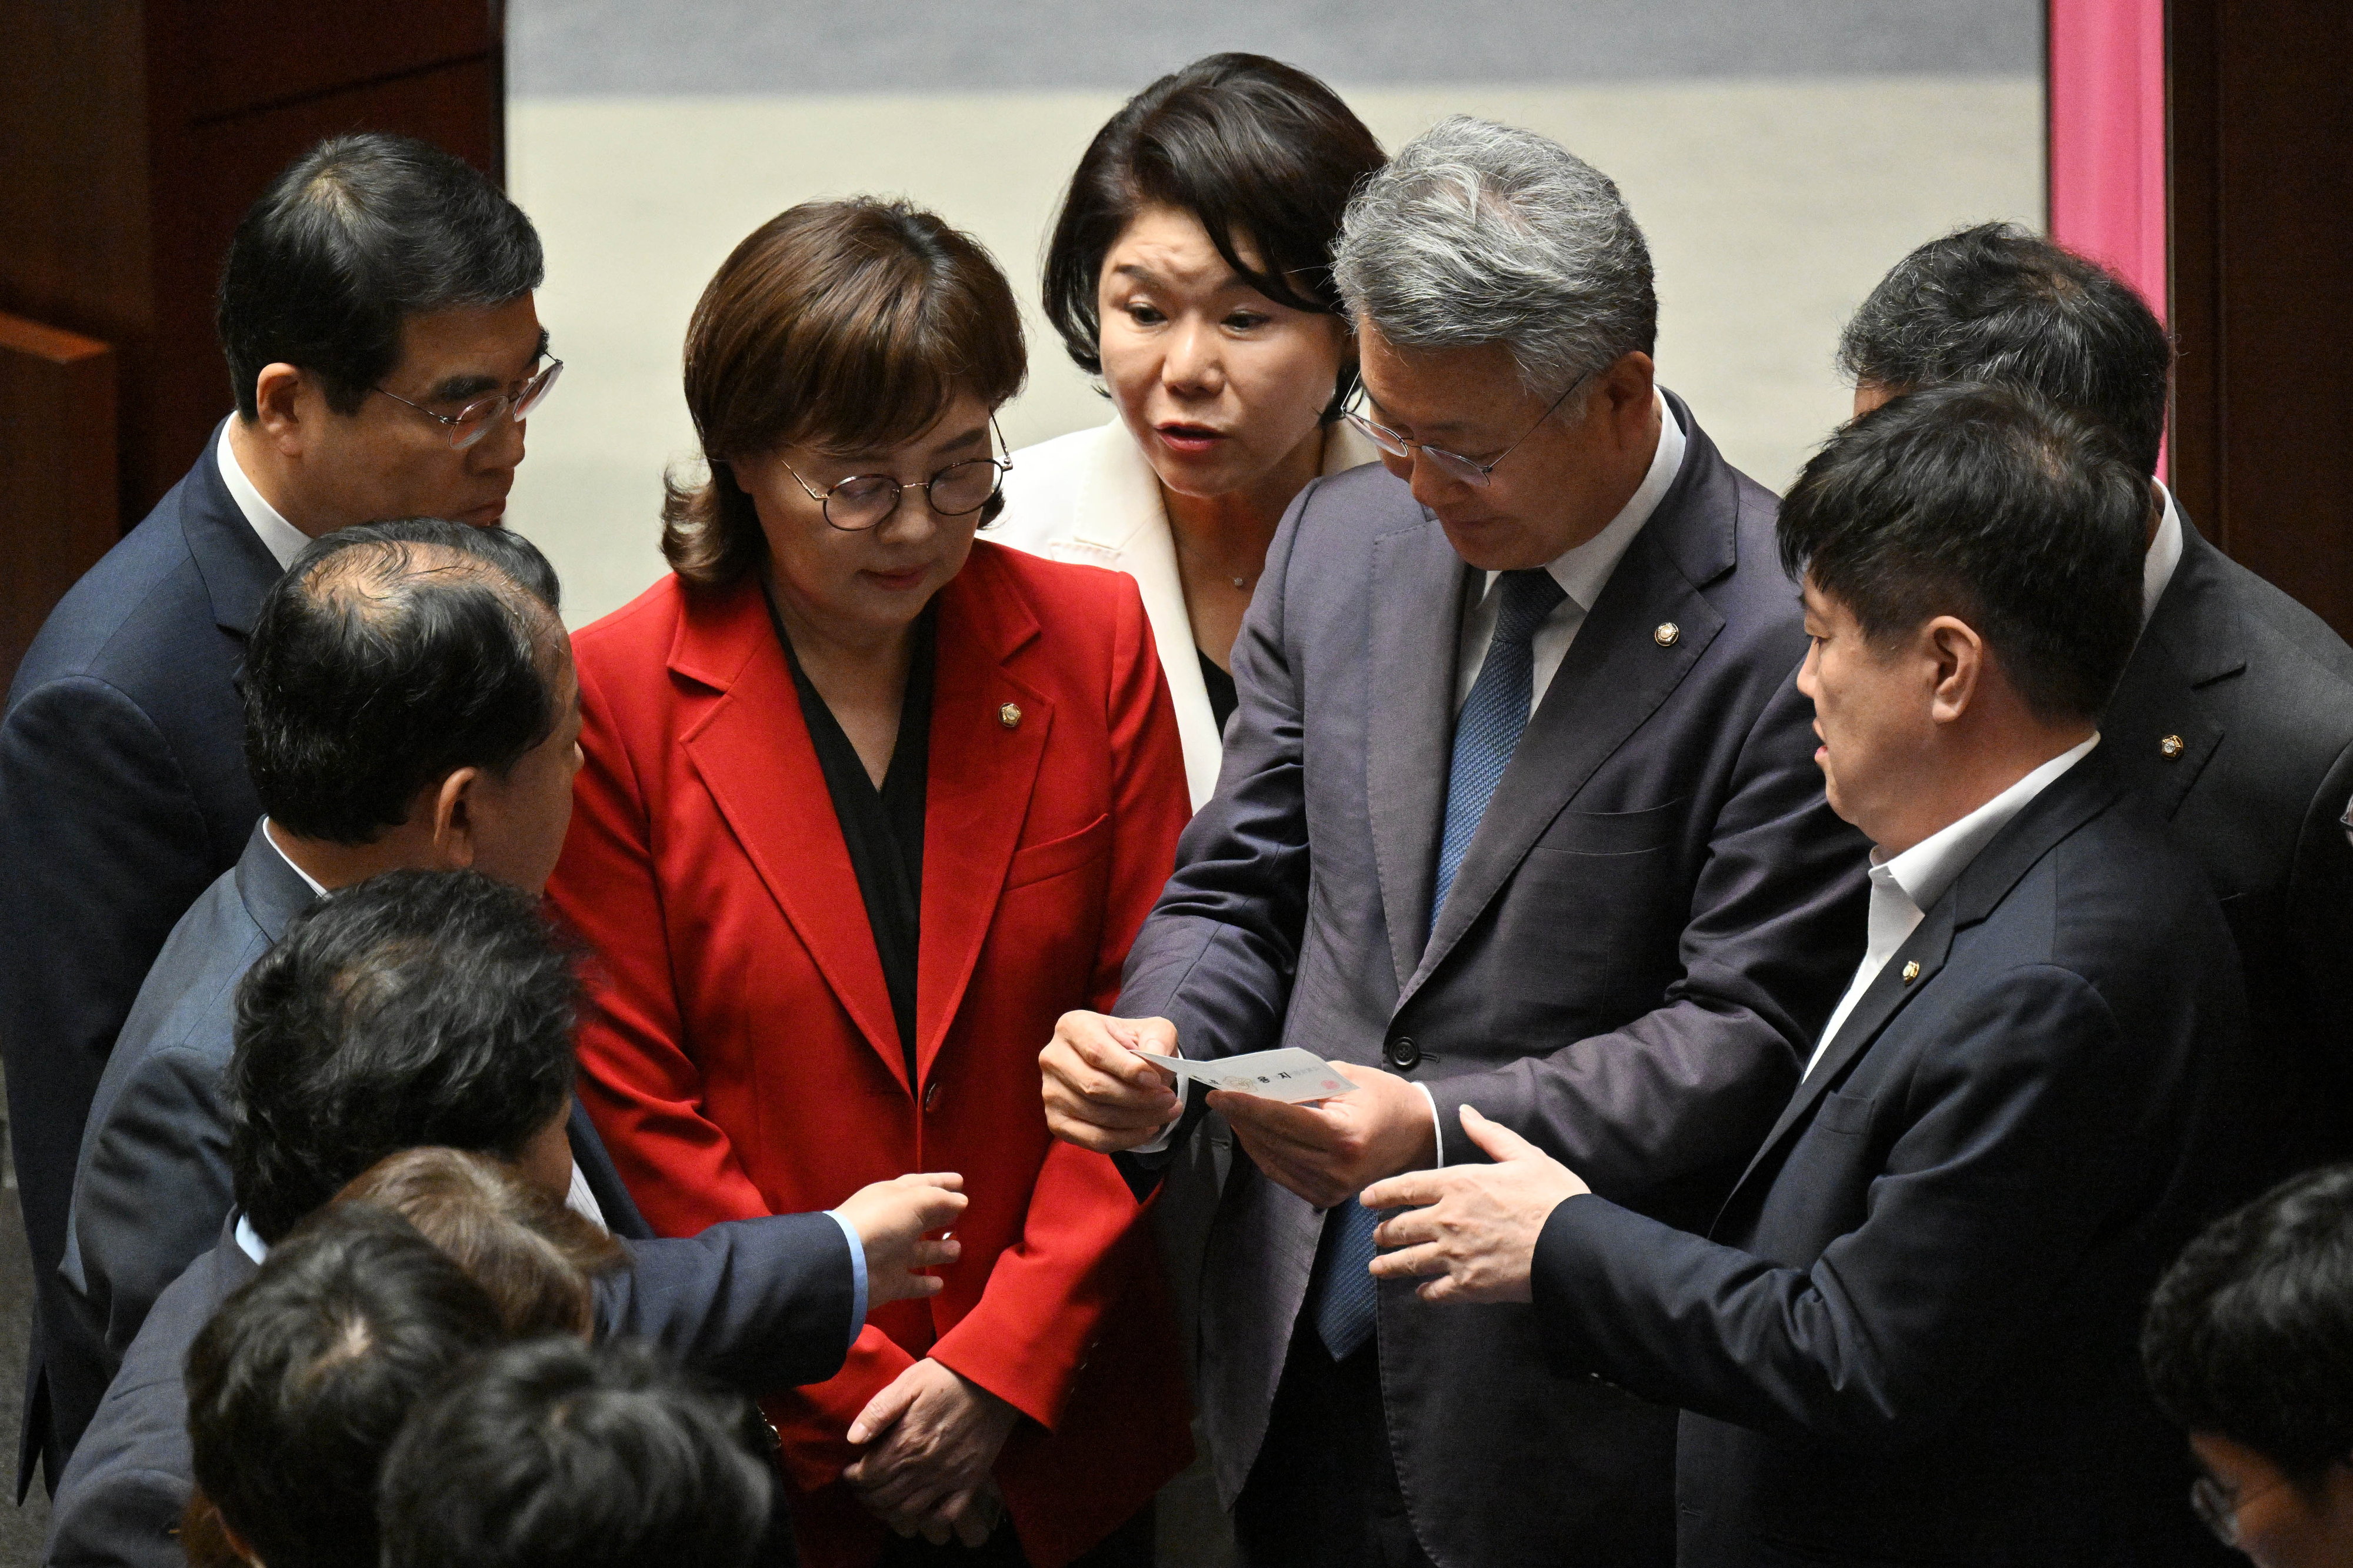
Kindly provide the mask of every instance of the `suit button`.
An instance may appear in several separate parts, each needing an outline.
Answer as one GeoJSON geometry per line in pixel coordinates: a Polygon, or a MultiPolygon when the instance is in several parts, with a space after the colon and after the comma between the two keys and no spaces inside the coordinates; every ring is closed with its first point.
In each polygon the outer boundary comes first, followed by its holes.
{"type": "Polygon", "coordinates": [[[936,1109],[940,1097],[940,1086],[936,1081],[926,1088],[923,1100],[923,1107],[927,1113],[936,1109]]]}
{"type": "Polygon", "coordinates": [[[1400,1036],[1390,1039],[1387,1045],[1385,1054],[1391,1066],[1398,1071],[1409,1071],[1419,1063],[1421,1053],[1412,1037],[1400,1036]]]}

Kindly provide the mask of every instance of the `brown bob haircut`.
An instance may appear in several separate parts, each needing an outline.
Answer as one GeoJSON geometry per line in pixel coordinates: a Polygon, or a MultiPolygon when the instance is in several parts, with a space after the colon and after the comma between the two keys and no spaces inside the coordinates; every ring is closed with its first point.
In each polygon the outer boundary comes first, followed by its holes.
{"type": "MultiPolygon", "coordinates": [[[[1080,161],[1057,218],[1044,266],[1043,307],[1072,361],[1089,374],[1101,374],[1098,292],[1104,259],[1132,220],[1146,205],[1166,205],[1193,215],[1232,271],[1269,299],[1288,308],[1346,317],[1330,269],[1330,253],[1353,189],[1388,162],[1377,139],[1331,88],[1313,75],[1261,55],[1224,52],[1205,57],[1146,86],[1103,125],[1080,161]],[[1256,250],[1263,269],[1244,265],[1237,241],[1256,250]]],[[[1356,380],[1353,354],[1344,366],[1325,419],[1336,419],[1356,380]]]]}
{"type": "MultiPolygon", "coordinates": [[[[662,549],[675,574],[691,586],[714,589],[734,584],[765,560],[766,543],[752,499],[735,480],[730,465],[798,444],[840,453],[870,451],[907,441],[928,429],[955,398],[968,392],[994,410],[1018,393],[1027,371],[1018,307],[1002,272],[979,242],[908,202],[856,197],[797,205],[762,226],[734,248],[703,292],[689,326],[684,353],[684,392],[711,474],[700,486],[667,480],[662,549]]],[[[994,499],[981,512],[984,526],[999,513],[1003,501],[994,499]]]]}

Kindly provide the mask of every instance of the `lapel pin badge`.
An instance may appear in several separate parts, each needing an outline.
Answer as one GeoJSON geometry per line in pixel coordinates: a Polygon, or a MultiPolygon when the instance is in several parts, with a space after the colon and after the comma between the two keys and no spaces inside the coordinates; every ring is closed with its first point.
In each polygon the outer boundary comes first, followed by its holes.
{"type": "Polygon", "coordinates": [[[2178,734],[2168,734],[2161,739],[2158,744],[2159,752],[2166,760],[2175,760],[2181,756],[2186,749],[2183,738],[2178,734]]]}
{"type": "Polygon", "coordinates": [[[1915,961],[1908,961],[1901,972],[1902,982],[1907,986],[1916,979],[1920,972],[1920,964],[1915,961]]]}
{"type": "Polygon", "coordinates": [[[1672,647],[1678,642],[1680,636],[1680,627],[1674,622],[1662,622],[1653,631],[1653,641],[1662,648],[1672,647]]]}
{"type": "Polygon", "coordinates": [[[1008,702],[1002,705],[997,711],[997,716],[1002,726],[1008,730],[1016,729],[1019,723],[1022,716],[1021,710],[1018,705],[1008,702]]]}

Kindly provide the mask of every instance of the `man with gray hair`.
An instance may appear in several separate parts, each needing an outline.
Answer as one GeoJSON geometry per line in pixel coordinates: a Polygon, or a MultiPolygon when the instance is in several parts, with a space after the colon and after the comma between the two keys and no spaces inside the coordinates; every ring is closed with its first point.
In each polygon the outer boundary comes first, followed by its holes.
{"type": "Polygon", "coordinates": [[[1796,596],[1776,557],[1774,497],[1726,464],[1681,401],[1653,386],[1655,299],[1646,244],[1611,182],[1544,137],[1458,116],[1412,142],[1352,202],[1335,267],[1358,335],[1366,399],[1356,418],[1384,461],[1311,483],[1282,524],[1234,654],[1240,697],[1219,789],[1183,837],[1176,873],[1132,949],[1117,1016],[1070,1014],[1042,1054],[1046,1110],[1058,1136],[1117,1155],[1139,1186],[1206,1106],[1227,1114],[1241,1143],[1206,1265],[1201,1394],[1223,1492],[1251,1563],[1624,1567],[1672,1561],[1674,1414],[1550,1364],[1525,1305],[1450,1314],[1369,1275],[1374,1219],[1356,1194],[1385,1175],[1482,1156],[1460,1121],[1469,1104],[1561,1158],[1623,1205],[1700,1229],[1771,1123],[1862,952],[1865,845],[1828,810],[1796,671],[1806,648],[1796,596]],[[1310,1106],[1223,1091],[1181,1098],[1144,1052],[1216,1059],[1282,1045],[1337,1063],[1355,1090],[1310,1106]]]}

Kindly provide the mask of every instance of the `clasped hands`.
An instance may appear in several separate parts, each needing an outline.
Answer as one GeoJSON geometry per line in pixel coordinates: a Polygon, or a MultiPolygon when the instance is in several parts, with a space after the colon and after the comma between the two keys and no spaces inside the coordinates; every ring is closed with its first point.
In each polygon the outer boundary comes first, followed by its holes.
{"type": "MultiPolygon", "coordinates": [[[[936,1545],[952,1536],[973,1547],[986,1541],[1002,1516],[1002,1503],[990,1471],[1018,1415],[1012,1406],[930,1358],[912,1364],[866,1405],[849,1428],[849,1442],[868,1450],[844,1470],[844,1479],[865,1507],[902,1535],[921,1534],[936,1545]]],[[[920,1271],[955,1263],[962,1247],[950,1235],[934,1240],[927,1234],[951,1226],[967,1205],[960,1174],[918,1173],[870,1184],[839,1205],[837,1211],[860,1236],[866,1253],[869,1307],[934,1295],[945,1287],[941,1277],[920,1271]]]]}
{"type": "MultiPolygon", "coordinates": [[[[1577,1174],[1467,1104],[1460,1112],[1464,1133],[1495,1163],[1427,1170],[1437,1157],[1429,1103],[1409,1079],[1356,1063],[1334,1063],[1360,1089],[1313,1106],[1295,1106],[1225,1090],[1208,1096],[1261,1172],[1319,1208],[1356,1200],[1377,1210],[1398,1210],[1376,1230],[1376,1242],[1387,1249],[1370,1266],[1377,1278],[1427,1279],[1417,1293],[1432,1302],[1528,1300],[1535,1243],[1554,1207],[1590,1190],[1577,1174]]],[[[1177,1055],[1176,1027],[1166,1019],[1113,1019],[1085,1011],[1064,1014],[1039,1059],[1049,1129],[1061,1141],[1105,1153],[1131,1150],[1152,1141],[1183,1109],[1166,1076],[1136,1051],[1177,1055]]]]}

